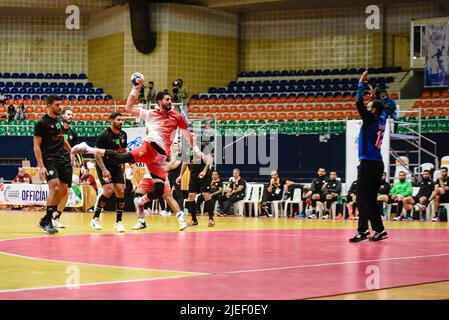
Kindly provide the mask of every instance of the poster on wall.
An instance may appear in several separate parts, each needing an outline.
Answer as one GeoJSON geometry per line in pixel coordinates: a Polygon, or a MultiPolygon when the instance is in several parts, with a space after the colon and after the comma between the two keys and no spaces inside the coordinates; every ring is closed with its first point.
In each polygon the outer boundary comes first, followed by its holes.
{"type": "MultiPolygon", "coordinates": [[[[127,133],[128,144],[127,145],[127,151],[130,152],[137,148],[141,146],[146,136],[147,128],[145,127],[134,127],[132,128],[126,128],[122,129],[127,133]]],[[[143,166],[143,162],[142,164],[137,163],[138,166],[143,166]]]]}
{"type": "MultiPolygon", "coordinates": [[[[48,184],[0,184],[0,204],[5,205],[26,205],[45,206],[48,195],[48,184]]],[[[79,186],[74,184],[71,188],[67,205],[67,207],[81,207],[83,204],[83,195],[82,188],[79,186]]]]}
{"type": "MultiPolygon", "coordinates": [[[[359,135],[360,129],[362,125],[362,120],[349,120],[346,124],[346,171],[346,183],[347,189],[351,185],[353,181],[357,179],[357,168],[359,164],[359,157],[358,153],[359,143],[359,135]]],[[[384,170],[389,178],[389,174],[390,154],[389,155],[390,147],[390,130],[387,129],[392,127],[391,119],[387,120],[386,128],[383,139],[381,150],[382,155],[384,164],[384,170]]]]}
{"type": "Polygon", "coordinates": [[[425,34],[426,51],[425,58],[425,77],[424,86],[428,88],[437,87],[447,87],[449,84],[449,23],[439,23],[437,24],[432,24],[426,25],[425,34]]]}

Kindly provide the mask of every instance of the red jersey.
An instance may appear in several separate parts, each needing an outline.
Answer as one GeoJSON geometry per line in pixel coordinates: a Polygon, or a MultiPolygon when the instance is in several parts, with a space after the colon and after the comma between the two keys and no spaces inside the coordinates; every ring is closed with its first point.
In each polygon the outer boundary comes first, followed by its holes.
{"type": "Polygon", "coordinates": [[[32,181],[31,176],[27,173],[26,173],[22,176],[18,175],[14,178],[13,182],[18,183],[32,183],[32,181]]]}
{"type": "Polygon", "coordinates": [[[97,185],[94,176],[90,174],[89,174],[83,178],[80,179],[81,182],[84,183],[90,184],[95,190],[96,191],[98,191],[97,185]]]}
{"type": "Polygon", "coordinates": [[[140,109],[139,118],[145,121],[148,129],[148,135],[144,140],[148,142],[153,142],[155,143],[164,150],[166,155],[170,156],[170,149],[176,134],[176,129],[186,130],[188,126],[182,115],[177,110],[168,110],[170,111],[152,109],[148,110],[140,109]]]}

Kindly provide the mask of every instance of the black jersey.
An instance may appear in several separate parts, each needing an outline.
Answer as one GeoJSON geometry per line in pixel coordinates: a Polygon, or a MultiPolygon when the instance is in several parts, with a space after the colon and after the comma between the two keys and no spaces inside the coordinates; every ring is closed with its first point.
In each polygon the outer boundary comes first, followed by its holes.
{"type": "Polygon", "coordinates": [[[383,195],[389,195],[391,187],[390,183],[385,180],[383,180],[379,188],[378,194],[383,195]]]}
{"type": "MultiPolygon", "coordinates": [[[[67,129],[63,127],[63,131],[65,140],[67,140],[70,146],[72,147],[77,144],[78,137],[76,133],[70,128],[67,129]]],[[[64,153],[66,157],[70,158],[70,154],[69,154],[68,150],[64,149],[64,153]]]]}
{"type": "Polygon", "coordinates": [[[211,182],[211,187],[210,191],[211,193],[215,193],[215,192],[219,191],[220,188],[223,188],[223,184],[219,178],[218,180],[214,181],[213,179],[211,182]]]}
{"type": "Polygon", "coordinates": [[[322,189],[323,185],[330,179],[326,176],[319,176],[313,180],[311,185],[311,189],[310,190],[314,193],[321,193],[322,191],[322,189]]]}
{"type": "Polygon", "coordinates": [[[70,127],[67,129],[63,127],[64,138],[68,141],[69,145],[72,147],[78,143],[78,135],[74,132],[72,128],[70,127]]]}
{"type": "MultiPolygon", "coordinates": [[[[445,178],[447,179],[442,179],[443,181],[443,186],[446,187],[449,185],[449,176],[447,177],[445,178]]],[[[441,188],[440,179],[437,179],[434,184],[441,188]]]]}
{"type": "Polygon", "coordinates": [[[42,158],[44,162],[56,161],[65,161],[64,135],[63,130],[63,120],[61,117],[53,118],[46,114],[35,123],[34,132],[34,136],[42,137],[41,150],[42,154],[42,158]]]}
{"type": "Polygon", "coordinates": [[[237,181],[234,179],[231,180],[230,185],[229,184],[230,189],[234,191],[238,189],[239,186],[243,186],[243,188],[241,192],[235,194],[240,195],[245,195],[246,187],[246,180],[240,177],[238,181],[237,181]]]}
{"type": "MultiPolygon", "coordinates": [[[[96,146],[97,148],[113,150],[119,152],[126,152],[127,144],[127,135],[125,131],[121,130],[118,135],[114,133],[111,128],[107,128],[102,132],[97,141],[96,146]]],[[[119,166],[121,165],[106,156],[102,159],[107,169],[119,166]]]]}
{"type": "Polygon", "coordinates": [[[425,179],[427,180],[421,179],[421,181],[416,184],[419,188],[419,190],[417,196],[418,197],[424,197],[429,198],[434,190],[434,182],[430,179],[425,179]]]}

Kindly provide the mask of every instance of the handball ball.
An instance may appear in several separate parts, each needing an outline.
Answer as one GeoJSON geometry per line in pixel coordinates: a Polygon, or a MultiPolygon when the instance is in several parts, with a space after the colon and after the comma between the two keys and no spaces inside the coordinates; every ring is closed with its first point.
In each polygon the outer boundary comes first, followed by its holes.
{"type": "Polygon", "coordinates": [[[134,73],[133,73],[131,77],[131,81],[133,85],[138,85],[137,80],[141,78],[143,79],[144,78],[143,74],[139,73],[140,72],[136,72],[134,73]]]}

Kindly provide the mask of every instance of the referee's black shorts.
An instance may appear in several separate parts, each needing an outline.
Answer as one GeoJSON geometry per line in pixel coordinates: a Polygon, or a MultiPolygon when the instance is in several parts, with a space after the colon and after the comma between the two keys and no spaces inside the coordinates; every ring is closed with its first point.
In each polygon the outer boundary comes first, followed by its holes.
{"type": "Polygon", "coordinates": [[[100,180],[102,186],[108,184],[112,183],[115,184],[125,184],[124,176],[122,166],[120,165],[118,166],[106,167],[111,174],[112,179],[111,180],[111,181],[106,182],[103,176],[101,168],[97,165],[96,168],[99,180],[100,180]]]}

